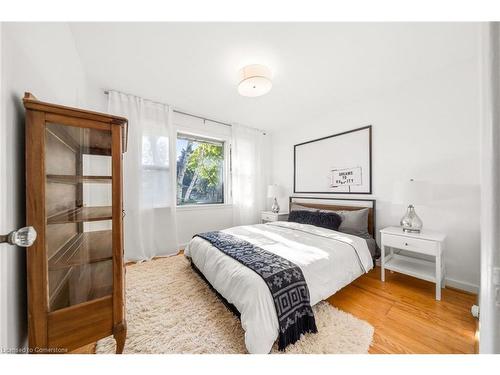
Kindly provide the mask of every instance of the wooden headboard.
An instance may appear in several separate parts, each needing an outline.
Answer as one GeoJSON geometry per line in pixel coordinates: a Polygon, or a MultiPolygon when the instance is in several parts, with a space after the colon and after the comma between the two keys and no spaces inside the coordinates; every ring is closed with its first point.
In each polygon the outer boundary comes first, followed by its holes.
{"type": "Polygon", "coordinates": [[[343,210],[352,211],[369,208],[368,221],[368,231],[375,239],[376,227],[375,221],[376,217],[375,211],[376,209],[376,201],[372,199],[336,198],[310,197],[297,197],[289,196],[289,211],[290,211],[292,203],[298,204],[307,207],[328,210],[343,210]]]}

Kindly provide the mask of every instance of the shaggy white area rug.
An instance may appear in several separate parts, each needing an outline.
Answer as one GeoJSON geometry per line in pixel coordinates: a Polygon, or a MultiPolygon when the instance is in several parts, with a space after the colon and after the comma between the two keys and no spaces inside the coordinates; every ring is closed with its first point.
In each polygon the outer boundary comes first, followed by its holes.
{"type": "MultiPolygon", "coordinates": [[[[244,343],[244,333],[239,320],[220,300],[208,286],[195,272],[183,256],[174,256],[132,265],[127,267],[126,278],[127,321],[128,329],[124,353],[147,353],[151,354],[174,353],[215,353],[226,354],[247,353],[244,343]]],[[[335,308],[326,302],[322,302],[313,307],[318,330],[318,334],[307,334],[294,345],[288,347],[286,353],[304,354],[327,353],[367,353],[373,337],[374,329],[370,324],[335,308]]],[[[97,342],[96,353],[115,353],[115,342],[112,336],[97,342]]],[[[279,353],[276,344],[271,352],[279,353]]]]}

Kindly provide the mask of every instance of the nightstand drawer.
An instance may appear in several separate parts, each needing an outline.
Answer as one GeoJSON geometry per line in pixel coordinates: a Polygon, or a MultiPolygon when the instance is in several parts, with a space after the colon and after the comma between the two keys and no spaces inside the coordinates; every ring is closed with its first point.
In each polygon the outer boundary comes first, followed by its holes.
{"type": "Polygon", "coordinates": [[[383,242],[384,246],[394,247],[400,249],[412,251],[430,255],[436,255],[438,247],[438,242],[428,240],[412,238],[408,237],[388,234],[383,234],[383,242]]]}
{"type": "Polygon", "coordinates": [[[262,212],[261,217],[262,220],[267,221],[277,221],[278,219],[278,215],[273,213],[267,212],[262,212]]]}

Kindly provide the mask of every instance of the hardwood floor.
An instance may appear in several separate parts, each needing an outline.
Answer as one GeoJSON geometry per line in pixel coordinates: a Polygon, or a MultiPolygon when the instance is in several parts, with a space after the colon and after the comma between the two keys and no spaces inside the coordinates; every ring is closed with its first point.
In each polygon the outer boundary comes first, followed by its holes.
{"type": "MultiPolygon", "coordinates": [[[[442,289],[442,301],[435,301],[435,284],[397,273],[386,272],[386,283],[380,282],[380,267],[358,279],[328,299],[332,305],[372,324],[375,329],[373,344],[370,348],[370,353],[377,354],[418,353],[475,353],[475,341],[476,322],[470,312],[470,308],[477,301],[475,295],[448,288],[442,289]]],[[[91,344],[72,352],[80,354],[95,353],[95,344],[91,344]]]]}
{"type": "Polygon", "coordinates": [[[448,288],[442,289],[442,301],[435,301],[434,296],[435,288],[434,284],[397,273],[386,272],[386,283],[380,282],[380,267],[376,269],[358,279],[328,299],[332,305],[372,324],[375,329],[374,340],[369,353],[381,354],[386,353],[475,353],[475,343],[476,321],[471,315],[470,308],[477,301],[475,295],[448,288]]]}

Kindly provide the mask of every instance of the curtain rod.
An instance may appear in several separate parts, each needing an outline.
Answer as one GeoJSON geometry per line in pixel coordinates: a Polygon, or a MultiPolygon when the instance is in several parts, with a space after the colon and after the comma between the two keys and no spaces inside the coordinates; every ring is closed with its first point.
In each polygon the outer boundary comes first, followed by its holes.
{"type": "MultiPolygon", "coordinates": [[[[180,114],[185,115],[203,120],[204,121],[208,121],[220,124],[225,126],[232,127],[232,125],[231,124],[207,118],[197,115],[178,110],[174,109],[173,108],[173,112],[180,114]]],[[[158,104],[164,105],[166,104],[160,102],[147,99],[145,100],[158,104]]],[[[104,95],[109,95],[110,90],[104,90],[104,95]]],[[[260,129],[256,129],[260,131],[264,134],[266,136],[266,132],[260,129]]],[[[125,93],[124,94],[135,96],[136,95],[125,93]]]]}
{"type": "MultiPolygon", "coordinates": [[[[173,108],[173,112],[201,119],[205,121],[208,121],[220,124],[226,126],[232,127],[232,125],[231,124],[207,118],[197,115],[178,110],[174,109],[173,108]]],[[[165,105],[165,103],[160,102],[144,98],[144,99],[154,103],[157,104],[165,105]]],[[[113,90],[104,90],[104,95],[109,95],[109,92],[113,90]]],[[[124,93],[124,94],[133,96],[137,96],[132,94],[124,93]]]]}

